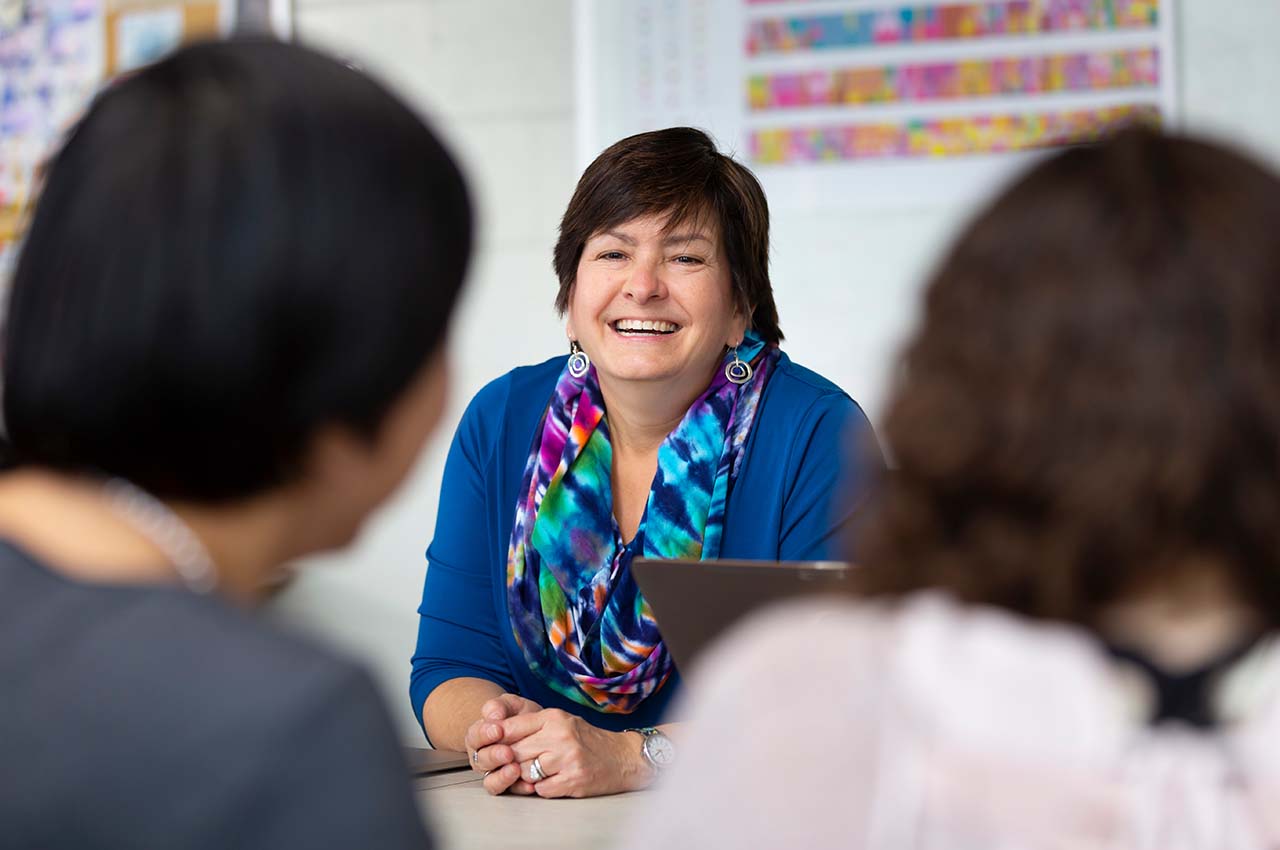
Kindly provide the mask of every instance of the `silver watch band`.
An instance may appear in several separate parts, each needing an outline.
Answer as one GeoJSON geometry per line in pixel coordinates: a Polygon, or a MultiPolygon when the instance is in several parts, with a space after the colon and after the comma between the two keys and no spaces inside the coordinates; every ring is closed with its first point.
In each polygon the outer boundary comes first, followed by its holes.
{"type": "Polygon", "coordinates": [[[652,750],[650,739],[655,737],[663,743],[670,759],[672,744],[668,737],[655,727],[638,727],[625,730],[640,734],[643,740],[642,745],[642,754],[649,765],[656,773],[660,773],[670,766],[670,762],[659,761],[652,750]]]}

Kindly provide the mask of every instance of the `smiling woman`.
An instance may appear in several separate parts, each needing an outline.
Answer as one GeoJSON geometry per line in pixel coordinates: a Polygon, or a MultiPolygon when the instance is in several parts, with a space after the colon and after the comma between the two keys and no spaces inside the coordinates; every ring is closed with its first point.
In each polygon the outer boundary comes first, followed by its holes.
{"type": "Polygon", "coordinates": [[[553,258],[571,354],[511,371],[482,389],[463,416],[447,461],[424,593],[410,692],[425,731],[434,745],[467,750],[490,792],[586,797],[642,787],[674,759],[678,726],[666,715],[680,680],[655,620],[629,571],[633,558],[826,560],[844,531],[856,500],[841,498],[876,474],[881,461],[866,418],[851,398],[830,382],[793,362],[777,347],[782,338],[768,273],[768,205],[757,179],[696,129],[674,128],[625,138],[602,153],[585,171],[563,218],[553,258]]]}

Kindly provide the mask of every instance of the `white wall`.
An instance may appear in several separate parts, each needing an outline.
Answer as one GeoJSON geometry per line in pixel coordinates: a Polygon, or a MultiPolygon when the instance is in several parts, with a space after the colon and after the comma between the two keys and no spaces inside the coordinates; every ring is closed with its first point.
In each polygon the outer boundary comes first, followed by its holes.
{"type": "MultiPolygon", "coordinates": [[[[455,365],[452,401],[444,423],[403,492],[371,522],[353,550],[309,562],[300,580],[272,607],[280,618],[316,632],[372,664],[408,740],[420,734],[408,708],[407,681],[427,546],[432,532],[444,453],[463,405],[482,384],[517,364],[537,361],[564,349],[563,331],[550,306],[557,285],[549,263],[559,217],[575,184],[571,0],[297,0],[296,27],[300,38],[337,51],[387,79],[435,121],[469,171],[480,205],[480,246],[451,346],[455,365]]],[[[953,207],[844,216],[790,214],[774,221],[773,280],[789,351],[795,359],[831,376],[845,376],[846,389],[875,416],[881,405],[888,364],[913,319],[917,284],[966,212],[953,207]]],[[[1183,0],[1179,4],[1181,106],[1186,125],[1243,141],[1280,165],[1280,45],[1280,3],[1275,0],[1183,0]]]]}

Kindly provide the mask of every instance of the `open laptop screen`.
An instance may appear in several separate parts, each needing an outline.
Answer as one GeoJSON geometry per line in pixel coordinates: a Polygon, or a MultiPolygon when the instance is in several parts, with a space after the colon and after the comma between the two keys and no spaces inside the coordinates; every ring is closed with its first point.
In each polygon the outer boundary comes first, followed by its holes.
{"type": "Polygon", "coordinates": [[[630,566],[641,591],[650,605],[666,646],[683,674],[690,672],[703,650],[723,632],[746,614],[774,602],[801,596],[834,592],[847,583],[852,565],[840,562],[787,562],[728,560],[708,561],[637,559],[630,566]]]}

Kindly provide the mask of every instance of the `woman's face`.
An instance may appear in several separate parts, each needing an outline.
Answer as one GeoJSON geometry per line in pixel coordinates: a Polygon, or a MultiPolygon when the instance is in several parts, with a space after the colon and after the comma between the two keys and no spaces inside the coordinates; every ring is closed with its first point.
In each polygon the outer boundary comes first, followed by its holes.
{"type": "Polygon", "coordinates": [[[692,392],[705,387],[722,357],[725,346],[739,344],[746,329],[746,317],[735,308],[731,292],[731,276],[715,223],[682,224],[664,234],[665,216],[639,217],[592,236],[584,247],[569,300],[567,329],[570,339],[576,339],[593,362],[604,385],[630,381],[667,382],[692,392]]]}

